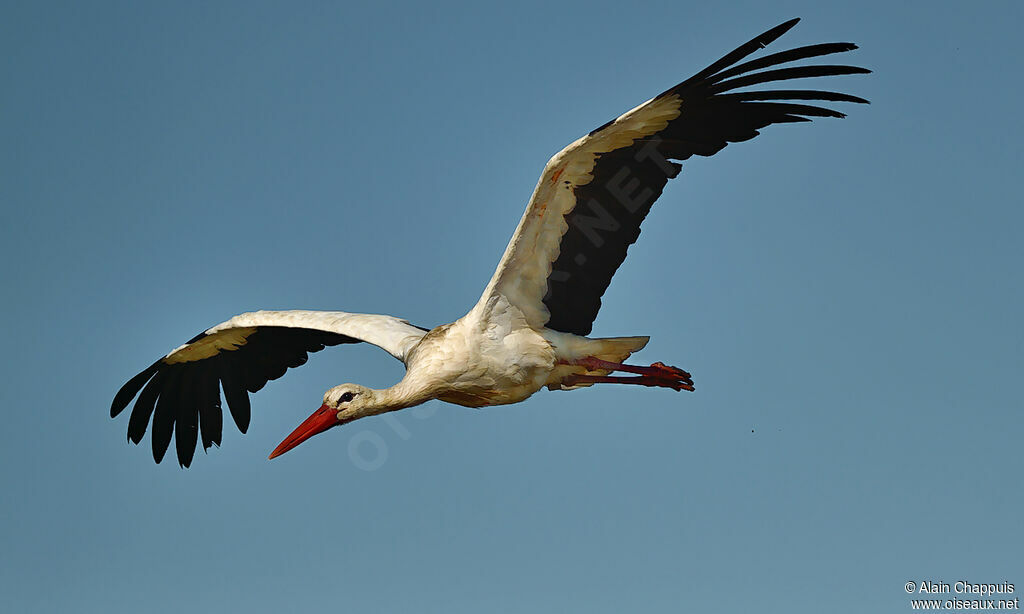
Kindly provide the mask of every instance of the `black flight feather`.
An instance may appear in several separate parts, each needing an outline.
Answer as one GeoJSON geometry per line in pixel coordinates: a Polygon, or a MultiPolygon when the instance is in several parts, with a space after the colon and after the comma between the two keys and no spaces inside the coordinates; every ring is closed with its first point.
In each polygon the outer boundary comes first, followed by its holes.
{"type": "MultiPolygon", "coordinates": [[[[361,342],[355,338],[322,330],[272,326],[260,327],[245,337],[245,343],[233,349],[223,349],[205,358],[181,362],[167,362],[161,359],[129,380],[116,394],[111,407],[111,415],[116,416],[138,395],[130,415],[127,436],[135,444],[140,443],[152,419],[152,445],[154,460],[160,463],[174,437],[178,463],[185,468],[191,464],[197,444],[201,442],[204,450],[221,443],[223,430],[223,408],[221,400],[221,387],[234,423],[243,434],[247,431],[252,416],[248,391],[256,392],[270,380],[279,378],[290,368],[302,365],[308,360],[308,354],[333,345],[361,342]]],[[[188,343],[194,343],[209,335],[202,333],[188,343]]]]}
{"type": "MultiPolygon", "coordinates": [[[[628,247],[637,240],[641,224],[669,180],[679,174],[679,162],[695,155],[712,156],[729,144],[749,140],[770,124],[806,122],[811,117],[844,117],[844,113],[816,105],[780,101],[796,100],[867,103],[864,99],[842,93],[800,89],[735,92],[731,90],[747,86],[794,79],[866,73],[871,71],[858,67],[838,65],[806,65],[751,72],[789,62],[856,50],[856,44],[842,42],[810,45],[771,54],[736,64],[777,39],[797,23],[795,18],[757,36],[658,97],[678,96],[681,113],[659,132],[639,138],[612,151],[597,153],[589,182],[574,187],[575,208],[565,216],[568,227],[561,239],[558,258],[552,264],[543,301],[549,312],[547,327],[561,332],[589,335],[604,292],[626,255],[628,247]]],[[[604,130],[614,130],[614,120],[590,133],[594,136],[604,130]]]]}

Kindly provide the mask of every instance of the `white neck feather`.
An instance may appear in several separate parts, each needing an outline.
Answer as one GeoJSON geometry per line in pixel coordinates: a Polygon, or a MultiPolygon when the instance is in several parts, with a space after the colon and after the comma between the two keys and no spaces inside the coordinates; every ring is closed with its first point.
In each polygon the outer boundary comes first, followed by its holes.
{"type": "Polygon", "coordinates": [[[372,397],[368,403],[356,413],[358,418],[377,415],[418,405],[437,397],[435,391],[430,387],[407,376],[395,385],[385,389],[370,389],[372,397]]]}

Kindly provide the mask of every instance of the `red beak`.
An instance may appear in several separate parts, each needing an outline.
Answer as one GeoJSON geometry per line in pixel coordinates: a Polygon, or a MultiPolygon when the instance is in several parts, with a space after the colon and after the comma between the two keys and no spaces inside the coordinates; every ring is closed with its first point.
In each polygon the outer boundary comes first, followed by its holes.
{"type": "Polygon", "coordinates": [[[279,445],[273,451],[268,458],[272,459],[285,453],[310,438],[329,429],[344,423],[337,418],[338,410],[324,404],[300,425],[279,445]]]}

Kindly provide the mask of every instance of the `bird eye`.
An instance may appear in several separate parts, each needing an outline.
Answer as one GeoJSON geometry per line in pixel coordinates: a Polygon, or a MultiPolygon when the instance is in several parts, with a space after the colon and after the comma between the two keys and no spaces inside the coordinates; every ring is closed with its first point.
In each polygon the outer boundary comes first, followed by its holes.
{"type": "Polygon", "coordinates": [[[352,392],[346,392],[339,397],[339,402],[348,402],[352,400],[354,396],[352,392]]]}

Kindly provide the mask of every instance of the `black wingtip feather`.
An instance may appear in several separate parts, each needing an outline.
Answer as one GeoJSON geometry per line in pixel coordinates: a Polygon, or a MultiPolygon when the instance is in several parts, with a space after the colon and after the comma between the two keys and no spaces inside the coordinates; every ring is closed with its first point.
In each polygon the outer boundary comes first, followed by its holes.
{"type": "Polygon", "coordinates": [[[779,38],[799,22],[801,18],[793,18],[755,37],[732,51],[683,82],[680,86],[687,86],[701,81],[766,46],[779,38]]]}
{"type": "Polygon", "coordinates": [[[205,370],[200,384],[201,388],[197,398],[201,439],[204,451],[215,445],[219,446],[222,435],[222,415],[218,373],[215,369],[219,365],[215,363],[205,370]]]}
{"type": "Polygon", "coordinates": [[[221,387],[230,412],[235,423],[240,432],[245,434],[249,425],[251,415],[248,394],[244,387],[243,381],[238,373],[234,358],[227,354],[219,356],[221,371],[221,387]]]}
{"type": "Polygon", "coordinates": [[[179,382],[182,369],[179,365],[174,365],[168,368],[168,376],[163,386],[153,414],[151,440],[153,457],[155,462],[159,464],[163,458],[169,446],[172,437],[175,419],[178,409],[178,399],[180,395],[179,382]]]}
{"type": "Polygon", "coordinates": [[[845,114],[828,108],[811,105],[788,103],[762,102],[751,102],[743,104],[755,105],[762,111],[770,113],[789,114],[816,117],[823,117],[844,118],[845,114]]]}
{"type": "Polygon", "coordinates": [[[111,405],[110,412],[111,418],[114,418],[122,412],[141,389],[159,369],[161,362],[158,360],[147,368],[133,377],[120,388],[116,394],[111,405]]]}
{"type": "Polygon", "coordinates": [[[795,61],[846,52],[856,49],[857,45],[850,43],[824,43],[795,48],[766,55],[731,67],[708,77],[707,83],[714,83],[745,73],[795,61]]]}
{"type": "Polygon", "coordinates": [[[140,443],[145,433],[156,404],[160,391],[165,372],[157,372],[142,390],[130,414],[127,435],[128,439],[136,445],[140,443]]]}
{"type": "Polygon", "coordinates": [[[760,101],[783,100],[813,100],[837,102],[848,102],[862,104],[871,104],[868,100],[852,95],[835,92],[816,90],[768,90],[766,91],[754,91],[725,93],[716,95],[716,99],[722,101],[760,101]]]}
{"type": "Polygon", "coordinates": [[[180,468],[189,468],[194,454],[198,438],[198,417],[197,405],[198,383],[194,378],[200,374],[195,374],[190,382],[183,383],[182,393],[179,399],[174,429],[175,447],[180,468]]]}
{"type": "Polygon", "coordinates": [[[776,69],[746,74],[708,86],[706,89],[709,94],[714,94],[752,85],[774,81],[819,77],[870,73],[872,71],[860,67],[844,65],[811,65],[805,66],[776,69]]]}

